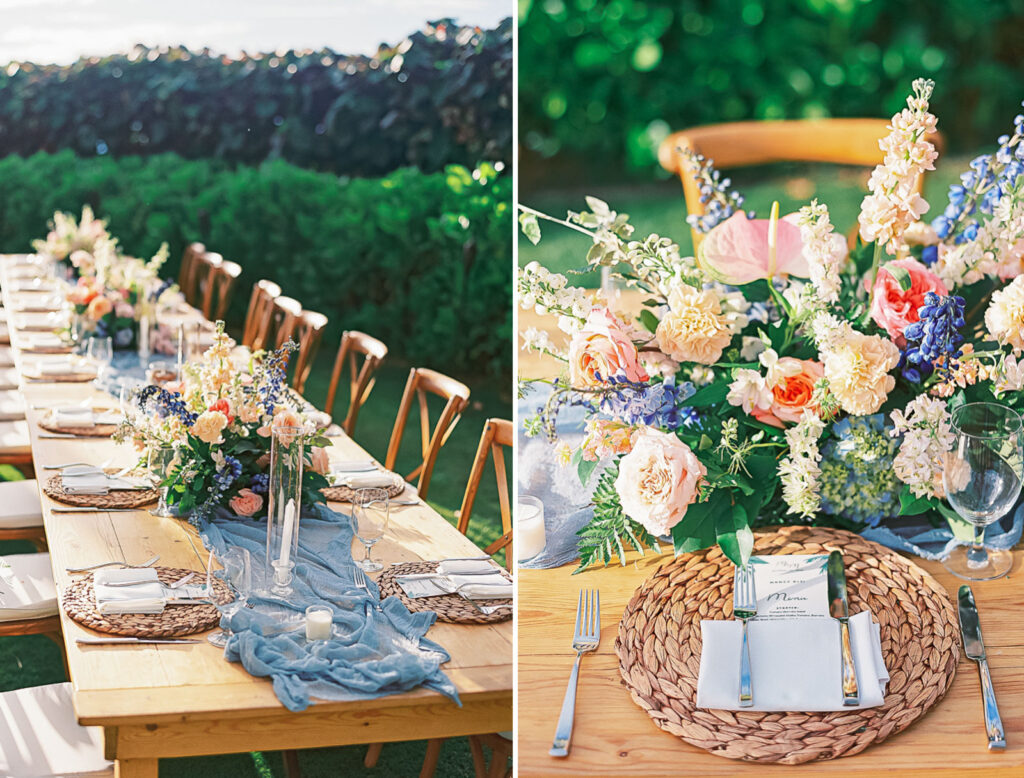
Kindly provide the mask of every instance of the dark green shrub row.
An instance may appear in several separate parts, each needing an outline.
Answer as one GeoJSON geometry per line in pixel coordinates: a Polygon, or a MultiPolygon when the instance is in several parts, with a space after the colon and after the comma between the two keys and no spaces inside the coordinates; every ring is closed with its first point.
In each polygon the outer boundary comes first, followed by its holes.
{"type": "Polygon", "coordinates": [[[251,165],[278,157],[306,167],[347,175],[379,176],[409,165],[432,173],[450,164],[472,165],[481,160],[511,162],[512,20],[507,20],[489,32],[438,21],[393,47],[381,48],[375,56],[343,56],[329,50],[253,55],[234,59],[178,48],[160,51],[139,46],[129,54],[81,60],[70,66],[13,65],[0,73],[0,154],[50,152],[68,148],[81,155],[176,153],[188,158],[217,158],[251,165]]]}
{"type": "Polygon", "coordinates": [[[80,158],[68,151],[0,159],[0,252],[29,252],[31,239],[44,236],[54,210],[77,211],[87,202],[104,219],[127,253],[149,257],[167,240],[172,252],[164,273],[176,276],[183,246],[195,239],[243,266],[244,272],[231,311],[235,323],[244,315],[251,285],[260,278],[273,279],[308,308],[326,313],[332,322],[324,351],[334,350],[341,328],[364,329],[385,341],[395,355],[421,365],[456,372],[510,376],[512,352],[511,251],[512,240],[511,177],[498,175],[488,162],[473,170],[457,166],[430,175],[407,167],[380,179],[342,179],[275,160],[258,167],[236,167],[213,161],[190,161],[171,154],[150,157],[80,158]]]}
{"type": "Polygon", "coordinates": [[[726,121],[834,116],[889,116],[902,107],[914,77],[929,77],[937,81],[933,106],[952,149],[972,149],[1008,131],[1024,97],[1024,20],[1020,0],[947,0],[941,3],[917,0],[526,0],[520,4],[519,115],[525,167],[532,161],[537,174],[559,175],[559,167],[536,165],[537,157],[559,156],[591,169],[598,158],[606,178],[630,167],[648,177],[656,164],[656,147],[669,130],[726,121]]]}

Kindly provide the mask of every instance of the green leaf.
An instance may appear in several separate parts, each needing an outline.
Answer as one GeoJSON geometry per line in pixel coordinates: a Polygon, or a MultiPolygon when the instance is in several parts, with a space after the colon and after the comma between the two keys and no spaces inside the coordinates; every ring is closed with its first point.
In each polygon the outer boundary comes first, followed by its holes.
{"type": "Polygon", "coordinates": [[[639,319],[642,325],[649,331],[653,333],[656,332],[659,322],[659,320],[651,310],[645,308],[640,314],[639,319]]]}
{"type": "Polygon", "coordinates": [[[903,488],[899,496],[900,502],[900,515],[905,515],[909,516],[922,514],[935,507],[932,502],[927,496],[923,497],[918,497],[914,496],[908,485],[904,484],[903,488]]]}
{"type": "Polygon", "coordinates": [[[728,382],[723,381],[717,381],[699,388],[686,402],[686,405],[697,408],[709,406],[718,404],[725,400],[729,390],[728,382]]]}
{"type": "Polygon", "coordinates": [[[534,214],[524,212],[519,215],[519,221],[523,233],[533,245],[537,245],[541,239],[541,232],[538,220],[534,214]]]}
{"type": "Polygon", "coordinates": [[[891,262],[889,262],[881,267],[892,275],[898,283],[903,291],[907,291],[911,289],[912,285],[912,280],[908,270],[891,262]]]}
{"type": "Polygon", "coordinates": [[[683,519],[672,528],[672,538],[676,555],[712,546],[718,541],[714,517],[723,510],[729,510],[729,502],[726,490],[715,490],[705,502],[698,502],[690,505],[683,519]]]}
{"type": "Polygon", "coordinates": [[[744,566],[748,560],[753,547],[753,534],[750,529],[747,513],[744,507],[739,503],[731,505],[731,510],[719,510],[715,517],[715,525],[718,544],[728,559],[738,566],[744,566]]]}
{"type": "Polygon", "coordinates": [[[597,564],[608,564],[617,558],[621,564],[625,564],[628,545],[643,554],[647,547],[660,551],[659,543],[639,524],[624,514],[614,483],[618,473],[618,463],[613,463],[602,473],[592,499],[594,503],[594,516],[590,523],[578,531],[580,554],[580,565],[573,573],[580,573],[588,567],[597,564]]]}
{"type": "Polygon", "coordinates": [[[589,479],[598,465],[599,463],[595,461],[590,461],[585,459],[581,456],[577,464],[577,472],[581,484],[586,485],[589,479]]]}

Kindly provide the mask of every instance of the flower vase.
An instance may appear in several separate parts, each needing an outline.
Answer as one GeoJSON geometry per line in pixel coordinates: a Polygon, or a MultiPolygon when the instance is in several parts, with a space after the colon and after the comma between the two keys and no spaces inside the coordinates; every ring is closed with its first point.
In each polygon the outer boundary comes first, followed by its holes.
{"type": "Polygon", "coordinates": [[[271,444],[266,551],[266,573],[269,592],[284,599],[292,594],[292,583],[298,544],[299,518],[301,507],[304,448],[302,429],[298,427],[274,427],[271,432],[271,444]]]}

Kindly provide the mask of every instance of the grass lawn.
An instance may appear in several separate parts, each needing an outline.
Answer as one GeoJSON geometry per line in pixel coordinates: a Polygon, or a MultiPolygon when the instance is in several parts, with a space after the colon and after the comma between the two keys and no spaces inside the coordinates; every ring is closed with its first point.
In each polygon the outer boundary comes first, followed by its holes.
{"type": "MultiPolygon", "coordinates": [[[[511,381],[459,376],[472,389],[471,404],[438,457],[428,497],[431,505],[454,524],[454,512],[459,508],[484,422],[489,417],[511,418],[511,381]]],[[[304,778],[334,778],[351,774],[396,778],[418,775],[425,751],[425,741],[387,744],[377,766],[370,771],[362,766],[366,746],[321,749],[302,752],[300,759],[304,778]]],[[[43,636],[0,638],[0,691],[65,681],[58,646],[43,636]]],[[[375,457],[383,461],[409,368],[393,361],[382,366],[373,392],[361,412],[354,437],[375,457]]],[[[197,758],[160,760],[160,778],[279,778],[285,774],[279,752],[269,752],[197,758]]],[[[476,500],[469,535],[481,547],[501,535],[496,483],[490,463],[476,500]]],[[[445,778],[469,778],[474,774],[467,738],[454,738],[444,744],[436,775],[445,778]]],[[[306,390],[307,399],[322,407],[337,343],[325,343],[306,390]]],[[[414,410],[409,419],[398,464],[405,474],[416,465],[419,440],[418,416],[414,410]]],[[[0,543],[0,553],[19,553],[33,550],[27,543],[0,543]]],[[[347,397],[339,395],[337,413],[343,417],[347,397]]],[[[505,458],[510,480],[512,457],[505,458]]],[[[421,365],[432,366],[429,357],[423,358],[421,365]]]]}

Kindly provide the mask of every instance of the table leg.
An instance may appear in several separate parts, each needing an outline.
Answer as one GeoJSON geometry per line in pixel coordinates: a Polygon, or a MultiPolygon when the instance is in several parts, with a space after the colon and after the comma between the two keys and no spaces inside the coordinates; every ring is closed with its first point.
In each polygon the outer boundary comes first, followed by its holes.
{"type": "Polygon", "coordinates": [[[115,778],[158,778],[158,759],[154,758],[150,759],[120,759],[115,761],[115,778]]]}

